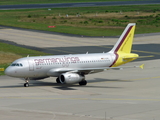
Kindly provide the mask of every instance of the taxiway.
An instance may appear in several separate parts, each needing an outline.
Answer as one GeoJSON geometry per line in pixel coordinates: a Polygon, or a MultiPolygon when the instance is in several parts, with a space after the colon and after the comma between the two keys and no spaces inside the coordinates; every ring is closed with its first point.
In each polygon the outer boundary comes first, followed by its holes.
{"type": "MultiPolygon", "coordinates": [[[[159,45],[160,47],[159,33],[154,35],[136,35],[134,41],[133,52],[144,55],[156,55],[150,60],[146,60],[145,58],[140,61],[132,62],[125,65],[128,66],[135,66],[145,64],[145,68],[143,70],[138,68],[132,68],[121,70],[110,70],[100,73],[88,75],[87,74],[86,79],[88,82],[87,86],[79,86],[78,84],[72,85],[57,84],[55,78],[50,78],[39,81],[30,81],[30,87],[27,88],[23,87],[24,80],[4,76],[0,76],[0,118],[7,120],[26,120],[30,119],[39,120],[63,120],[61,119],[70,120],[156,120],[160,119],[160,81],[160,77],[159,73],[160,69],[160,54],[159,45]]],[[[1,41],[29,48],[38,49],[44,51],[49,51],[53,49],[55,53],[68,54],[82,53],[87,51],[92,52],[106,52],[114,45],[118,38],[92,38],[88,37],[68,36],[27,30],[2,28],[0,30],[1,41]]]]}

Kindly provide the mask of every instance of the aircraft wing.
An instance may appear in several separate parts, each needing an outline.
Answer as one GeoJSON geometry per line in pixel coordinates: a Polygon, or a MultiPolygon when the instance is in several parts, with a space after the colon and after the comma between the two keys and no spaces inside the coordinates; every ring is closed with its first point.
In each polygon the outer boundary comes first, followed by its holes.
{"type": "Polygon", "coordinates": [[[52,69],[48,72],[50,72],[50,74],[55,73],[60,73],[58,74],[63,73],[70,72],[75,73],[79,73],[90,74],[100,72],[107,70],[112,70],[110,69],[115,70],[121,70],[127,68],[135,68],[140,67],[142,70],[144,66],[144,64],[143,64],[139,66],[130,66],[116,67],[106,67],[92,68],[66,68],[52,69]]]}
{"type": "MultiPolygon", "coordinates": [[[[143,64],[139,66],[130,66],[116,67],[107,67],[93,68],[85,68],[76,70],[75,73],[76,71],[79,72],[88,72],[88,74],[99,72],[101,72],[107,70],[112,70],[110,69],[115,70],[120,70],[128,68],[138,68],[138,67],[142,69],[144,68],[144,64],[143,64]]],[[[71,70],[71,72],[72,72],[72,71],[71,70]]],[[[74,72],[74,71],[73,70],[73,72],[74,72]]]]}

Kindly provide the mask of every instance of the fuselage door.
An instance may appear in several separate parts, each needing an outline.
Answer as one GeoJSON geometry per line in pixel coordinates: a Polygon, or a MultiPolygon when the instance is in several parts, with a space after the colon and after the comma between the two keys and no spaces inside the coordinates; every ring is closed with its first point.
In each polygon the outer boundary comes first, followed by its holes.
{"type": "Polygon", "coordinates": [[[34,71],[34,64],[33,60],[29,59],[28,58],[29,67],[29,71],[34,71]]]}

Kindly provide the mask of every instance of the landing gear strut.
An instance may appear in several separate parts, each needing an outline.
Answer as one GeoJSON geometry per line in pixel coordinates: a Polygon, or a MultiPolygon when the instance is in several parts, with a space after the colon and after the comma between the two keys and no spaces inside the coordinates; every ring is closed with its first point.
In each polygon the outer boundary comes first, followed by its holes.
{"type": "Polygon", "coordinates": [[[79,85],[86,85],[87,83],[87,81],[85,80],[81,80],[83,81],[79,82],[79,85]]]}
{"type": "Polygon", "coordinates": [[[25,82],[27,83],[24,83],[24,87],[29,87],[29,78],[26,78],[25,82]]]}

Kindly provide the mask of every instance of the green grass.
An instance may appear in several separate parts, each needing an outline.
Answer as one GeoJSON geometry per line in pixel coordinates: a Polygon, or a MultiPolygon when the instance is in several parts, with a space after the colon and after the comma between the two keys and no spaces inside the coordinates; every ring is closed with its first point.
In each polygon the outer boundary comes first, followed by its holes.
{"type": "MultiPolygon", "coordinates": [[[[101,2],[112,1],[110,0],[1,0],[0,3],[0,5],[4,5],[19,4],[34,4],[39,3],[37,4],[44,3],[70,3],[85,2],[101,2]]],[[[111,0],[114,1],[134,1],[132,0],[111,0]]],[[[136,1],[140,1],[138,0],[133,0],[136,1]]]]}
{"type": "Polygon", "coordinates": [[[41,30],[50,31],[73,34],[88,36],[111,36],[120,35],[123,30],[128,23],[133,23],[131,22],[137,23],[136,34],[143,33],[147,33],[160,32],[160,5],[145,5],[137,6],[139,5],[135,6],[116,6],[94,7],[72,8],[53,8],[52,10],[42,9],[38,9],[16,10],[1,10],[0,13],[0,25],[12,26],[17,27],[24,28],[41,30]],[[48,26],[56,26],[56,28],[48,28],[48,26]],[[70,15],[68,16],[70,17],[66,17],[66,14],[70,15]],[[80,14],[79,18],[76,14],[80,14]]]}
{"type": "MultiPolygon", "coordinates": [[[[1,57],[0,62],[0,68],[5,68],[9,66],[10,64],[10,63],[19,58],[26,57],[28,55],[33,56],[48,55],[45,53],[37,51],[24,48],[15,46],[14,45],[10,45],[5,43],[0,42],[0,47],[1,45],[0,50],[0,59],[1,57]]],[[[0,75],[5,75],[3,74],[5,73],[0,71],[0,75]]]]}
{"type": "Polygon", "coordinates": [[[33,56],[46,55],[46,53],[41,52],[29,49],[16,46],[4,43],[0,42],[0,47],[1,45],[0,50],[1,51],[11,53],[13,53],[20,56],[24,57],[28,55],[33,56]]]}

